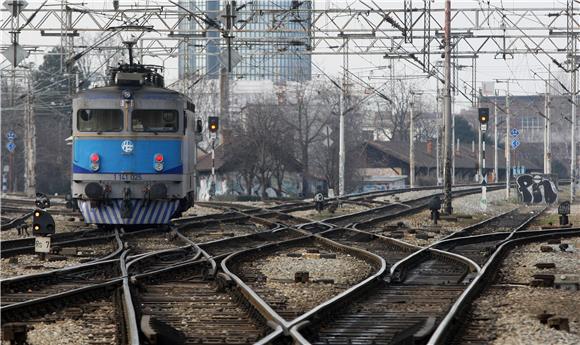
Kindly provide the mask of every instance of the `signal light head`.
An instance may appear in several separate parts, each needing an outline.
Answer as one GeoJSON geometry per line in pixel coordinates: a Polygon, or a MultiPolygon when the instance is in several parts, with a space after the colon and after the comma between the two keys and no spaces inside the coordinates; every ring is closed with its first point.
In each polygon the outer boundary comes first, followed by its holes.
{"type": "Polygon", "coordinates": [[[208,116],[208,128],[210,132],[215,133],[218,131],[219,127],[219,117],[214,116],[210,116],[209,118],[208,116]]]}

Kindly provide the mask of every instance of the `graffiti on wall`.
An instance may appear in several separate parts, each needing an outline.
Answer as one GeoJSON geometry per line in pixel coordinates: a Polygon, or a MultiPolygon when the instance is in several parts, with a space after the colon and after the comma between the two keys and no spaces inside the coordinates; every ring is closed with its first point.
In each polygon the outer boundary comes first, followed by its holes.
{"type": "Polygon", "coordinates": [[[555,184],[548,175],[536,174],[525,174],[517,177],[516,181],[518,190],[523,202],[529,204],[537,204],[541,203],[552,204],[558,200],[558,190],[555,184]]]}

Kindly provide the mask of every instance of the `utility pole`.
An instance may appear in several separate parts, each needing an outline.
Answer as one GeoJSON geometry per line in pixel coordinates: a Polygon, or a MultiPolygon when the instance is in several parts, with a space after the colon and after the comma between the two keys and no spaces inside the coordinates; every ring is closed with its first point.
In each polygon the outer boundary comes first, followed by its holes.
{"type": "Polygon", "coordinates": [[[570,0],[568,8],[568,49],[569,47],[568,54],[570,63],[569,67],[571,72],[571,114],[572,123],[571,128],[571,146],[570,191],[570,202],[574,202],[575,198],[577,173],[577,163],[576,148],[577,144],[576,135],[577,120],[576,113],[577,74],[576,55],[576,36],[574,30],[575,25],[577,25],[574,19],[574,4],[575,0],[570,0]]]}
{"type": "Polygon", "coordinates": [[[339,196],[343,196],[345,193],[345,131],[344,125],[345,119],[345,95],[347,84],[348,54],[348,39],[345,35],[343,38],[343,81],[341,90],[339,104],[340,110],[339,133],[339,196]]]}
{"type": "Polygon", "coordinates": [[[229,88],[230,74],[232,70],[232,46],[231,48],[232,40],[231,32],[235,16],[234,14],[235,8],[232,6],[230,0],[226,4],[225,12],[226,22],[225,29],[222,35],[226,40],[227,52],[227,61],[225,64],[222,60],[222,65],[220,68],[220,113],[223,123],[228,123],[229,119],[229,112],[230,106],[229,101],[229,88]]]}
{"type": "Polygon", "coordinates": [[[499,179],[498,155],[498,113],[497,98],[498,94],[497,90],[494,90],[495,96],[496,96],[496,100],[494,103],[494,183],[498,183],[499,179]]]}
{"type": "Polygon", "coordinates": [[[36,129],[33,105],[33,100],[31,82],[31,75],[29,75],[27,81],[27,98],[25,113],[25,129],[24,147],[26,159],[25,160],[25,192],[27,196],[32,197],[36,194],[35,184],[36,178],[35,174],[36,152],[36,129]]]}
{"type": "Polygon", "coordinates": [[[442,179],[441,178],[440,153],[440,147],[441,125],[441,118],[439,115],[440,103],[441,99],[440,95],[439,80],[437,83],[437,90],[436,103],[437,111],[436,109],[437,117],[437,123],[436,128],[437,132],[436,139],[436,169],[437,185],[440,185],[442,179]]]}
{"type": "Polygon", "coordinates": [[[445,123],[444,129],[445,133],[445,152],[444,179],[444,212],[449,215],[452,214],[452,167],[452,127],[451,104],[451,47],[450,43],[451,7],[451,0],[445,0],[445,22],[444,29],[445,51],[445,59],[444,63],[445,67],[444,117],[445,123]]]}
{"type": "Polygon", "coordinates": [[[415,94],[411,91],[410,114],[409,142],[409,151],[410,173],[410,187],[413,188],[415,187],[415,167],[414,144],[414,110],[413,112],[414,104],[414,98],[415,94]]]}
{"type": "Polygon", "coordinates": [[[510,139],[510,115],[509,92],[509,80],[507,81],[506,102],[505,100],[506,106],[506,125],[505,148],[505,159],[506,163],[505,167],[506,175],[506,200],[509,200],[510,196],[510,181],[511,165],[510,158],[511,160],[510,139]]]}
{"type": "Polygon", "coordinates": [[[549,80],[550,76],[548,73],[548,80],[545,81],[546,90],[545,97],[544,125],[544,174],[551,174],[551,166],[550,133],[551,129],[550,118],[550,101],[551,103],[550,96],[550,84],[549,80]]]}

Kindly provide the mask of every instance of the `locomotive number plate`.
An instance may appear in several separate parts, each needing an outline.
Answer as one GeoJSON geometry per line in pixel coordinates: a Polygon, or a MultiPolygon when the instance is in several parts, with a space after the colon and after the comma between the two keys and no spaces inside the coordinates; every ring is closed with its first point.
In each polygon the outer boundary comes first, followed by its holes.
{"type": "Polygon", "coordinates": [[[142,176],[141,174],[123,173],[121,174],[115,174],[115,180],[128,181],[140,181],[142,180],[142,176]]]}

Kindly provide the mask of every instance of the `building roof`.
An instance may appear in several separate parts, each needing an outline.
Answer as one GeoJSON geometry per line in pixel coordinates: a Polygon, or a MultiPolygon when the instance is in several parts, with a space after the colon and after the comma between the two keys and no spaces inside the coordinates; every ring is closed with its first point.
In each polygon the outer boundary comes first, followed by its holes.
{"type": "MultiPolygon", "coordinates": [[[[399,160],[409,165],[409,146],[408,142],[383,141],[370,141],[366,143],[368,147],[375,149],[399,160]]],[[[427,150],[428,143],[423,142],[415,143],[415,162],[417,168],[435,168],[437,164],[436,159],[436,146],[434,142],[430,154],[427,150]]],[[[471,151],[471,145],[460,145],[459,153],[455,159],[455,166],[459,169],[474,169],[478,162],[477,144],[475,153],[471,151]]],[[[522,165],[530,169],[541,169],[542,167],[538,165],[535,159],[533,161],[525,157],[517,158],[518,165],[522,165]]],[[[486,148],[486,168],[492,168],[494,163],[493,146],[488,144],[486,148]]],[[[504,148],[498,149],[498,165],[500,169],[505,169],[504,148]]],[[[526,146],[531,144],[522,143],[518,150],[523,149],[524,151],[526,146]]],[[[512,165],[516,162],[514,159],[514,151],[512,151],[512,165]]],[[[540,152],[537,154],[541,155],[544,153],[540,152]]]]}

